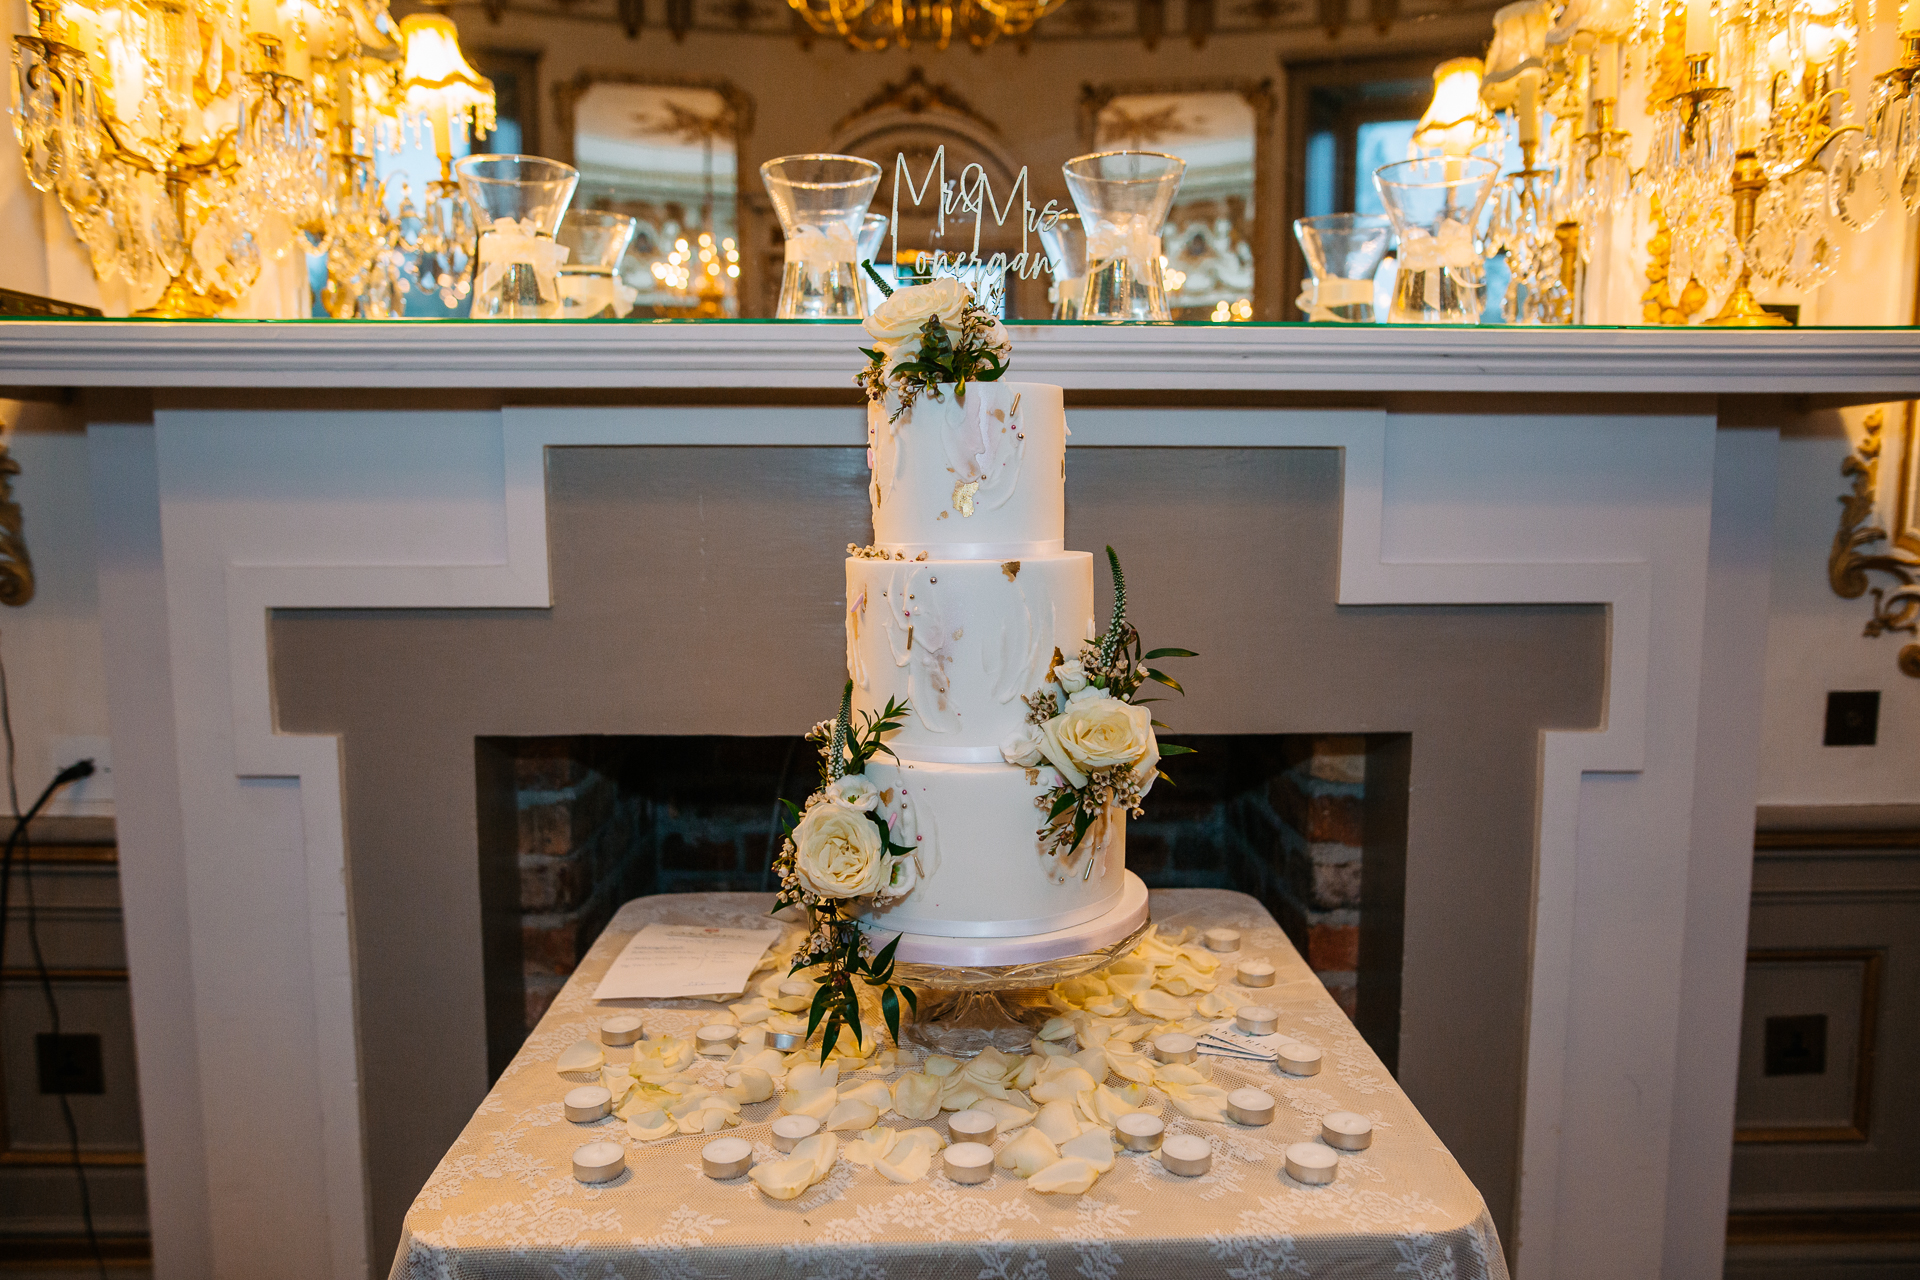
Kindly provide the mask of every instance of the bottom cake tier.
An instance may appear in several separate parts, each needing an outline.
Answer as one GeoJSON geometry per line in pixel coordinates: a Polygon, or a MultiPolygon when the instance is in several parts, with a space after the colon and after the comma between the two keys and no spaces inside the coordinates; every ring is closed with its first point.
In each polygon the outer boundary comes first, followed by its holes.
{"type": "Polygon", "coordinates": [[[1125,886],[1125,818],[1117,810],[1096,823],[1073,854],[1062,858],[1042,852],[1038,833],[1045,815],[1035,802],[1048,790],[1050,770],[1029,770],[1002,763],[936,763],[906,759],[896,762],[869,761],[865,773],[881,791],[898,842],[914,847],[919,880],[910,894],[862,918],[870,927],[909,934],[962,939],[1024,938],[1056,932],[1103,917],[1116,906],[1125,886]]]}

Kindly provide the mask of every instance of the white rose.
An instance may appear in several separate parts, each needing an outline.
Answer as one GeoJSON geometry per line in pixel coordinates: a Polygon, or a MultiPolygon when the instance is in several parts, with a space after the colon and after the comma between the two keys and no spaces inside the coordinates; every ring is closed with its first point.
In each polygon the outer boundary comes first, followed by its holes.
{"type": "Polygon", "coordinates": [[[963,310],[972,297],[966,286],[956,279],[943,277],[924,284],[897,289],[864,322],[864,328],[889,357],[889,364],[895,363],[893,348],[909,345],[917,352],[917,336],[929,318],[937,317],[950,336],[958,336],[963,310]]]}
{"type": "Polygon", "coordinates": [[[1070,695],[1087,687],[1088,677],[1081,662],[1076,660],[1059,663],[1054,669],[1054,678],[1066,694],[1070,695]]]}
{"type": "Polygon", "coordinates": [[[1033,728],[1024,728],[1009,737],[1000,747],[1004,759],[1010,764],[1027,767],[1037,766],[1043,757],[1042,743],[1033,728]]]}
{"type": "Polygon", "coordinates": [[[1076,788],[1084,786],[1093,770],[1122,766],[1135,769],[1150,758],[1157,764],[1158,754],[1148,707],[1127,704],[1107,696],[1093,698],[1074,697],[1065,711],[1042,725],[1044,757],[1076,788]]]}
{"type": "Polygon", "coordinates": [[[838,800],[852,808],[866,812],[872,811],[880,802],[879,790],[863,774],[848,774],[830,785],[838,800]]]}
{"type": "Polygon", "coordinates": [[[1093,701],[1111,699],[1113,695],[1107,690],[1096,686],[1088,685],[1076,690],[1067,693],[1066,701],[1068,705],[1084,703],[1093,701]]]}
{"type": "Polygon", "coordinates": [[[838,899],[866,896],[879,889],[887,874],[880,833],[865,813],[834,800],[811,806],[793,832],[796,874],[804,887],[817,895],[838,899]]]}

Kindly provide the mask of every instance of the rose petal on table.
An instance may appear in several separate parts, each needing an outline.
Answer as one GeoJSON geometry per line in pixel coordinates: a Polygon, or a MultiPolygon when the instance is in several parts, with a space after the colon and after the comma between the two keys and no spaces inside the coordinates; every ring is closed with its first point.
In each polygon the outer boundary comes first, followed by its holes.
{"type": "Polygon", "coordinates": [[[1084,1159],[1100,1173],[1108,1172],[1112,1167],[1115,1159],[1115,1146],[1108,1131],[1099,1127],[1089,1130],[1061,1145],[1060,1150],[1063,1160],[1075,1158],[1084,1159]]]}
{"type": "Polygon", "coordinates": [[[807,1092],[823,1088],[836,1088],[840,1078],[840,1066],[836,1063],[825,1066],[809,1063],[804,1063],[789,1068],[787,1086],[792,1091],[807,1092]]]}
{"type": "Polygon", "coordinates": [[[892,1107],[892,1093],[885,1081],[875,1079],[842,1083],[837,1090],[841,1101],[854,1100],[865,1102],[875,1107],[877,1111],[884,1112],[892,1107]]]}
{"type": "Polygon", "coordinates": [[[604,1051],[596,1041],[582,1038],[561,1053],[555,1063],[555,1071],[562,1073],[598,1071],[605,1061],[604,1051]]]}
{"type": "Polygon", "coordinates": [[[1008,1080],[1009,1089],[1020,1090],[1028,1090],[1038,1079],[1042,1066],[1049,1060],[1036,1055],[1028,1055],[1008,1080]]]}
{"type": "Polygon", "coordinates": [[[943,1083],[940,1095],[940,1106],[943,1111],[955,1111],[973,1108],[988,1096],[978,1083],[962,1077],[951,1077],[943,1083]]]}
{"type": "Polygon", "coordinates": [[[795,1148],[794,1155],[813,1159],[815,1166],[815,1180],[825,1177],[834,1164],[838,1148],[838,1139],[832,1133],[820,1133],[801,1141],[795,1148]]]}
{"type": "Polygon", "coordinates": [[[831,1086],[816,1088],[810,1091],[800,1091],[793,1088],[790,1080],[788,1089],[780,1095],[779,1108],[783,1113],[809,1116],[823,1121],[838,1102],[837,1090],[831,1086]]]}
{"type": "Polygon", "coordinates": [[[1203,974],[1211,974],[1221,965],[1220,956],[1200,945],[1184,944],[1177,949],[1181,958],[1203,974]]]}
{"type": "Polygon", "coordinates": [[[1206,1083],[1208,1078],[1203,1072],[1200,1063],[1190,1063],[1162,1064],[1155,1067],[1153,1082],[1164,1087],[1170,1085],[1196,1085],[1206,1083]]]}
{"type": "Polygon", "coordinates": [[[1185,1018],[1192,1010],[1188,1003],[1157,989],[1150,989],[1131,994],[1131,1001],[1135,1009],[1145,1016],[1170,1020],[1185,1018]]]}
{"type": "Polygon", "coordinates": [[[823,1129],[830,1131],[856,1131],[872,1128],[878,1121],[879,1109],[870,1103],[856,1099],[842,1099],[834,1105],[823,1120],[823,1129]]]}
{"type": "MultiPolygon", "coordinates": [[[[677,1125],[681,1134],[698,1134],[718,1132],[737,1125],[739,1121],[739,1115],[714,1104],[678,1118],[677,1125]]],[[[720,1099],[708,1099],[715,1104],[720,1099]]]]}
{"type": "Polygon", "coordinates": [[[771,1199],[783,1201],[795,1199],[818,1179],[813,1159],[796,1156],[787,1159],[759,1164],[750,1169],[748,1176],[760,1191],[771,1199]]]}
{"type": "Polygon", "coordinates": [[[888,1155],[895,1145],[898,1135],[896,1131],[876,1126],[847,1143],[843,1155],[851,1163],[870,1168],[879,1160],[888,1155]]]}
{"type": "Polygon", "coordinates": [[[729,1008],[742,1026],[762,1023],[771,1017],[773,1011],[768,1001],[762,998],[756,997],[731,1004],[729,1008]]]}
{"type": "Polygon", "coordinates": [[[1216,1018],[1232,1013],[1237,1007],[1237,1001],[1225,993],[1214,991],[1203,996],[1197,1003],[1197,1011],[1211,1018],[1216,1018]]]}
{"type": "Polygon", "coordinates": [[[723,1096],[738,1104],[757,1104],[768,1100],[773,1096],[775,1088],[773,1079],[766,1071],[751,1067],[744,1067],[726,1076],[726,1087],[723,1096]]]}
{"type": "Polygon", "coordinates": [[[1070,1038],[1075,1034],[1075,1028],[1069,1020],[1063,1017],[1056,1016],[1048,1019],[1037,1034],[1040,1039],[1051,1041],[1058,1041],[1070,1038]]]}
{"type": "Polygon", "coordinates": [[[1118,993],[1113,993],[1088,1002],[1084,1006],[1087,1012],[1106,1017],[1120,1017],[1130,1012],[1132,1006],[1127,997],[1118,993]]]}
{"type": "Polygon", "coordinates": [[[1211,1085],[1173,1085],[1163,1087],[1171,1103],[1185,1115],[1196,1120],[1219,1123],[1226,1122],[1225,1106],[1227,1091],[1211,1085]]]}
{"type": "Polygon", "coordinates": [[[925,1074],[938,1078],[946,1078],[959,1072],[964,1065],[959,1061],[943,1055],[930,1055],[921,1069],[925,1074]]]}
{"type": "Polygon", "coordinates": [[[1121,1117],[1139,1112],[1142,1108],[1128,1102],[1121,1094],[1103,1084],[1094,1091],[1089,1100],[1095,1122],[1109,1128],[1115,1126],[1121,1117]]]}
{"type": "Polygon", "coordinates": [[[1042,1106],[1033,1124],[1033,1129],[1045,1134],[1056,1145],[1079,1135],[1084,1127],[1076,1116],[1074,1103],[1062,1100],[1053,1100],[1042,1106]]]}
{"type": "Polygon", "coordinates": [[[915,1182],[926,1176],[931,1166],[933,1151],[923,1146],[913,1146],[904,1148],[897,1146],[887,1156],[875,1162],[875,1170],[893,1182],[903,1184],[915,1182]]]}
{"type": "Polygon", "coordinates": [[[1035,1118],[1036,1112],[1013,1101],[996,1099],[983,1099],[973,1108],[992,1116],[1001,1132],[1006,1132],[1030,1124],[1035,1118]]]}
{"type": "Polygon", "coordinates": [[[1070,1061],[1066,1068],[1042,1073],[1043,1079],[1029,1090],[1030,1097],[1035,1101],[1045,1103],[1060,1101],[1070,1101],[1080,1093],[1092,1090],[1099,1082],[1084,1068],[1070,1061]]]}
{"type": "Polygon", "coordinates": [[[1027,1181],[1028,1188],[1036,1192],[1056,1194],[1081,1194],[1091,1189],[1101,1172],[1088,1160],[1076,1158],[1062,1158],[1035,1172],[1027,1181]]]}
{"type": "Polygon", "coordinates": [[[920,1126],[896,1132],[893,1151],[889,1154],[898,1155],[901,1150],[910,1146],[921,1146],[932,1152],[938,1152],[948,1145],[948,1139],[937,1130],[927,1126],[920,1126]]]}
{"type": "Polygon", "coordinates": [[[1154,1062],[1138,1051],[1124,1046],[1110,1045],[1105,1051],[1111,1074],[1127,1081],[1139,1083],[1152,1083],[1155,1066],[1154,1062]]]}
{"type": "Polygon", "coordinates": [[[1029,1178],[1036,1172],[1060,1159],[1056,1145],[1036,1126],[1028,1129],[1017,1138],[1003,1145],[995,1159],[996,1165],[1022,1178],[1029,1178]]]}
{"type": "Polygon", "coordinates": [[[1148,990],[1153,986],[1154,976],[1151,971],[1142,970],[1138,972],[1120,973],[1109,974],[1107,985],[1113,994],[1130,998],[1135,995],[1148,990]]]}
{"type": "Polygon", "coordinates": [[[892,1088],[891,1109],[904,1118],[915,1120],[931,1120],[941,1112],[940,1099],[942,1080],[920,1073],[914,1073],[898,1077],[892,1088]]]}
{"type": "Polygon", "coordinates": [[[656,1109],[632,1114],[626,1117],[626,1128],[629,1135],[640,1141],[651,1142],[678,1135],[679,1131],[676,1121],[661,1110],[656,1109]]]}

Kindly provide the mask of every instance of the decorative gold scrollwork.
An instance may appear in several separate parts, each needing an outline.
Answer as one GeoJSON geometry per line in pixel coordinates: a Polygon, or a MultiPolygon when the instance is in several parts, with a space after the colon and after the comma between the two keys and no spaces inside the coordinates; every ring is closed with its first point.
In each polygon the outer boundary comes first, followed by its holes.
{"type": "Polygon", "coordinates": [[[21,468],[4,444],[0,444],[0,605],[23,606],[33,598],[36,583],[30,555],[24,538],[22,510],[13,495],[12,477],[21,473],[21,468]]]}
{"type": "MultiPolygon", "coordinates": [[[[1863,420],[1864,437],[1840,468],[1843,476],[1852,477],[1851,491],[1840,498],[1842,514],[1829,557],[1830,584],[1837,595],[1848,600],[1871,595],[1873,611],[1863,631],[1870,638],[1889,632],[1920,636],[1920,557],[1890,542],[1886,529],[1875,520],[1879,466],[1883,445],[1884,411],[1876,409],[1863,420]],[[1877,572],[1894,580],[1891,586],[1874,585],[1871,576],[1877,572]],[[1867,549],[1885,543],[1885,551],[1870,554],[1867,549]]],[[[1908,643],[1898,652],[1897,665],[1904,674],[1920,679],[1920,643],[1908,643]]],[[[1911,451],[1917,444],[1911,439],[1904,446],[1911,451]]]]}

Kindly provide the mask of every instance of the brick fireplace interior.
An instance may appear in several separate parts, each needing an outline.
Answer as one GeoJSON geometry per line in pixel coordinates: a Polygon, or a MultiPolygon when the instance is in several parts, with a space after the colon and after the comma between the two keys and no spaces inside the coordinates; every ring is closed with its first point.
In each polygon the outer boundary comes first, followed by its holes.
{"type": "MultiPolygon", "coordinates": [[[[769,857],[780,836],[777,796],[801,803],[817,781],[814,749],[797,737],[576,736],[484,739],[475,744],[489,785],[510,784],[512,803],[483,797],[480,810],[512,819],[480,830],[481,860],[512,863],[516,876],[488,876],[487,885],[513,889],[512,901],[483,905],[495,925],[487,940],[489,1074],[501,1071],[620,904],[642,895],[710,891],[772,891],[769,857]]],[[[1385,929],[1362,935],[1369,781],[1367,740],[1357,735],[1183,735],[1196,754],[1172,760],[1144,818],[1129,823],[1127,862],[1153,888],[1196,887],[1236,889],[1261,899],[1344,1010],[1359,1021],[1391,1068],[1397,1047],[1398,983],[1392,965],[1376,962],[1369,970],[1362,1019],[1361,946],[1398,958],[1400,940],[1385,929]]],[[[1392,893],[1394,879],[1381,872],[1402,860],[1399,825],[1374,832],[1374,896],[1392,893]]],[[[1373,779],[1376,793],[1404,783],[1404,778],[1373,779]]],[[[1398,806],[1376,803],[1376,824],[1398,806]]],[[[1397,924],[1398,912],[1383,903],[1382,918],[1397,924]]]]}

